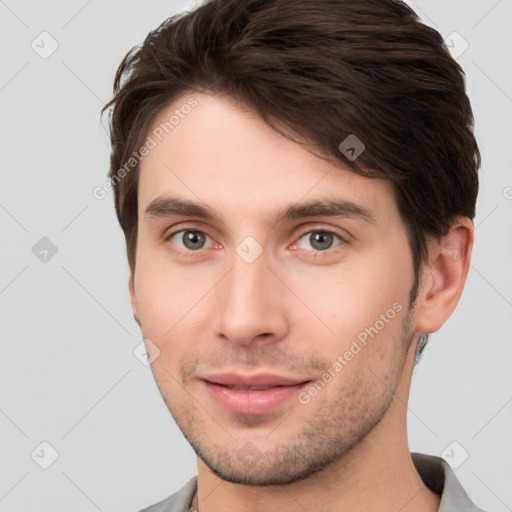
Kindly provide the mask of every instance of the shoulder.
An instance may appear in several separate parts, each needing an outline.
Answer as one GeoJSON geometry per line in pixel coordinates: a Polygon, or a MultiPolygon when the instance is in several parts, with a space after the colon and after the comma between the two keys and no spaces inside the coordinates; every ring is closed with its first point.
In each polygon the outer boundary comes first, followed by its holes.
{"type": "Polygon", "coordinates": [[[167,498],[140,511],[141,512],[188,512],[193,498],[197,488],[197,476],[194,476],[179,490],[167,498]]]}

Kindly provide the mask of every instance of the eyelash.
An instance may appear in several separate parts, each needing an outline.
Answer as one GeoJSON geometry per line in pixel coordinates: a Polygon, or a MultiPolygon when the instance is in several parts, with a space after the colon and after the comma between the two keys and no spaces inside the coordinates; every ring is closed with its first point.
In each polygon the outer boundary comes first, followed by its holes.
{"type": "MultiPolygon", "coordinates": [[[[320,228],[318,229],[311,229],[301,232],[294,244],[295,246],[301,238],[308,234],[319,233],[332,235],[340,240],[339,244],[331,248],[321,251],[301,249],[294,249],[297,250],[311,252],[317,257],[325,253],[329,254],[338,247],[342,245],[346,245],[348,243],[346,239],[333,230],[325,228],[320,228]]],[[[170,241],[176,234],[189,231],[189,232],[200,233],[210,238],[207,232],[200,229],[189,227],[183,227],[178,230],[174,231],[165,237],[166,242],[170,241]]],[[[179,249],[180,253],[188,256],[189,257],[194,257],[202,251],[200,249],[196,251],[179,249]]]]}

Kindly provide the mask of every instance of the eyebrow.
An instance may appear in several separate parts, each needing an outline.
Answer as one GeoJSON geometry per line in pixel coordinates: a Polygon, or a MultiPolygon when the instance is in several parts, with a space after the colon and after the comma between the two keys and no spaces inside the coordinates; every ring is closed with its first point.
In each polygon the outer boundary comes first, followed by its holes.
{"type": "MultiPolygon", "coordinates": [[[[351,201],[340,198],[333,199],[319,199],[292,205],[277,211],[273,217],[273,220],[276,224],[284,220],[295,220],[318,216],[340,217],[347,218],[354,218],[362,220],[368,223],[375,223],[377,218],[366,208],[351,201]]],[[[182,199],[175,197],[168,196],[157,198],[150,203],[145,210],[145,216],[161,218],[176,216],[187,216],[218,221],[221,222],[220,217],[211,209],[205,205],[182,199]]]]}

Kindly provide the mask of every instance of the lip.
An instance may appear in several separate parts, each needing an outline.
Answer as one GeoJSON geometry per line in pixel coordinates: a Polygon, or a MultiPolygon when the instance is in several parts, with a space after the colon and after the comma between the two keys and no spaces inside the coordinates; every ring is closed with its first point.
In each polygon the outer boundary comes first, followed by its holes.
{"type": "Polygon", "coordinates": [[[267,413],[278,407],[294,397],[311,381],[309,380],[291,378],[273,374],[263,373],[251,375],[241,375],[233,373],[207,375],[202,379],[211,398],[228,411],[233,413],[254,415],[267,413]]]}

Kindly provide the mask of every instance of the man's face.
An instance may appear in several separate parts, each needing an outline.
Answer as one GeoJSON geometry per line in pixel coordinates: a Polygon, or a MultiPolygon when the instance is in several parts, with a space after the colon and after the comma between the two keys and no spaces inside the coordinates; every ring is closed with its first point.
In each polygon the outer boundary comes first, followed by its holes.
{"type": "Polygon", "coordinates": [[[131,287],[132,303],[151,353],[159,354],[151,366],[163,398],[184,435],[211,470],[225,480],[248,484],[282,484],[307,477],[337,460],[359,443],[386,414],[400,380],[413,330],[414,315],[409,316],[409,296],[414,278],[411,253],[388,181],[368,179],[326,162],[278,133],[253,114],[213,96],[194,94],[197,106],[182,109],[191,95],[185,95],[159,114],[148,133],[157,143],[141,163],[139,190],[139,217],[135,275],[131,287]],[[160,141],[151,133],[180,109],[179,123],[160,141]],[[182,209],[184,201],[213,213],[211,218],[201,217],[198,211],[182,209]],[[337,216],[327,209],[302,207],[337,202],[337,216]],[[235,387],[230,378],[241,378],[235,387]]]}

